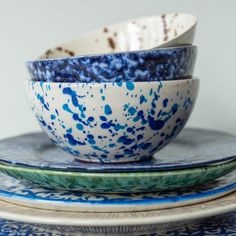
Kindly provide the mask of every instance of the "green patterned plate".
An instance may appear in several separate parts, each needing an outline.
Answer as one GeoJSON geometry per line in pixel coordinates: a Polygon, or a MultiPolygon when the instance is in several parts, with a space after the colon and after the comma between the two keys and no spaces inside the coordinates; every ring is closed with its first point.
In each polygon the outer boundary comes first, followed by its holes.
{"type": "Polygon", "coordinates": [[[1,164],[0,167],[0,171],[17,179],[39,185],[39,186],[60,189],[82,191],[80,192],[115,193],[119,193],[148,192],[160,190],[173,189],[191,186],[214,180],[227,174],[236,169],[236,161],[228,162],[206,167],[198,167],[180,170],[161,171],[151,172],[141,172],[119,173],[102,173],[80,172],[56,171],[32,168],[5,165],[1,164]]]}

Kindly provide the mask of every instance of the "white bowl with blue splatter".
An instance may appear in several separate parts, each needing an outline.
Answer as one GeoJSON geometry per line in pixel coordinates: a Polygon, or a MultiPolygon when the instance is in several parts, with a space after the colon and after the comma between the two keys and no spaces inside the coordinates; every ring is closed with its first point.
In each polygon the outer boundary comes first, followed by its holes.
{"type": "Polygon", "coordinates": [[[74,157],[84,161],[93,162],[109,163],[122,162],[129,162],[141,160],[149,158],[156,152],[168,144],[182,129],[186,123],[191,113],[198,93],[199,83],[199,79],[187,79],[172,81],[102,83],[51,83],[30,81],[26,82],[26,87],[29,100],[34,114],[38,120],[41,127],[55,143],[66,151],[74,155],[74,157]]]}

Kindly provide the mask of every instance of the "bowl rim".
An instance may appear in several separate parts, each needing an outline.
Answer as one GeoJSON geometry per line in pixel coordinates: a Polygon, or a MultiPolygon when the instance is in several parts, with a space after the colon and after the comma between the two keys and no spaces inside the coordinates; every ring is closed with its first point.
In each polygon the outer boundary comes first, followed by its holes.
{"type": "Polygon", "coordinates": [[[121,84],[134,83],[136,87],[137,86],[142,86],[158,84],[170,84],[182,83],[180,84],[187,83],[192,83],[194,80],[194,82],[199,84],[200,83],[200,79],[199,78],[195,76],[191,76],[190,78],[186,79],[173,80],[157,81],[133,81],[113,82],[96,82],[92,83],[76,82],[54,82],[38,81],[28,80],[23,83],[26,85],[26,86],[34,84],[38,84],[46,86],[48,85],[53,86],[60,85],[72,87],[83,87],[87,86],[92,87],[100,87],[105,85],[111,87],[112,87],[116,84],[118,84],[123,83],[121,84]]]}

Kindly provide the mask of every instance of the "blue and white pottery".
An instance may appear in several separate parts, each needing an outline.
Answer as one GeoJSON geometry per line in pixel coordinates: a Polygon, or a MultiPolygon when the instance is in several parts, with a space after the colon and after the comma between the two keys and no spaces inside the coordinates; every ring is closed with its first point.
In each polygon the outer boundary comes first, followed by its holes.
{"type": "Polygon", "coordinates": [[[161,232],[156,231],[158,232],[149,233],[151,232],[141,236],[235,236],[236,234],[236,211],[234,211],[229,213],[221,215],[214,216],[209,218],[207,218],[199,222],[193,222],[184,226],[178,228],[174,230],[171,226],[170,228],[166,230],[161,232]]]}
{"type": "Polygon", "coordinates": [[[194,15],[183,13],[169,13],[153,16],[143,17],[102,27],[99,29],[81,35],[76,39],[60,44],[55,47],[48,50],[40,58],[52,58],[69,57],[79,55],[99,54],[119,52],[151,49],[158,47],[167,47],[184,44],[191,44],[193,43],[197,20],[194,15]]]}
{"type": "MultiPolygon", "coordinates": [[[[141,235],[138,231],[131,235],[148,236],[189,236],[193,235],[200,236],[232,236],[236,235],[236,211],[234,211],[229,213],[218,216],[208,218],[201,222],[193,222],[189,224],[182,226],[177,229],[174,229],[170,226],[169,229],[163,230],[158,230],[151,233],[146,230],[146,233],[141,235]]],[[[47,225],[36,225],[18,222],[16,221],[11,221],[0,219],[0,236],[11,235],[26,235],[43,236],[41,235],[48,236],[76,236],[72,233],[68,233],[64,232],[66,228],[70,228],[65,226],[63,231],[53,230],[53,226],[51,227],[47,225]]],[[[78,236],[89,236],[86,234],[75,234],[78,236]]],[[[123,232],[116,232],[115,235],[121,235],[119,234],[123,232]]],[[[110,232],[106,232],[110,235],[114,235],[110,232]]],[[[89,226],[87,230],[89,232],[89,226]]],[[[140,229],[142,228],[140,225],[140,229]]],[[[63,228],[63,226],[60,227],[63,228]]]]}
{"type": "Polygon", "coordinates": [[[88,213],[78,212],[58,211],[37,209],[37,208],[24,207],[2,201],[0,201],[0,218],[23,222],[37,225],[39,227],[44,227],[48,230],[56,230],[60,232],[66,232],[70,235],[74,233],[94,234],[123,235],[137,235],[151,233],[163,233],[163,235],[172,235],[168,232],[176,232],[173,235],[182,235],[177,233],[176,229],[183,229],[183,225],[188,228],[184,231],[179,231],[185,235],[190,235],[189,232],[198,232],[200,228],[196,227],[196,223],[200,222],[204,222],[204,226],[200,232],[208,233],[207,229],[216,236],[221,231],[217,228],[218,222],[221,226],[221,222],[216,215],[230,213],[222,216],[222,225],[225,225],[225,222],[230,222],[227,232],[231,232],[230,236],[234,234],[235,227],[234,226],[235,218],[232,212],[236,210],[236,193],[231,194],[205,203],[195,204],[188,206],[162,210],[135,212],[105,213],[88,213]],[[214,216],[211,221],[206,218],[211,216],[214,216]],[[196,229],[196,231],[191,231],[191,229],[196,229]]]}
{"type": "Polygon", "coordinates": [[[158,49],[127,52],[97,55],[91,55],[67,58],[62,58],[44,59],[27,62],[27,67],[33,80],[49,82],[80,82],[84,83],[109,82],[123,82],[127,81],[131,82],[138,81],[156,81],[177,80],[192,76],[193,74],[197,51],[197,47],[193,46],[180,46],[182,47],[170,48],[164,48],[158,49]]]}
{"type": "Polygon", "coordinates": [[[82,172],[137,172],[170,170],[174,170],[197,167],[207,167],[236,160],[236,136],[222,132],[210,130],[187,128],[185,128],[173,142],[153,156],[153,158],[142,161],[130,163],[118,163],[114,164],[104,163],[103,164],[86,162],[75,160],[71,154],[66,153],[51,142],[50,141],[45,133],[30,133],[7,139],[0,141],[0,163],[17,166],[30,167],[41,169],[60,170],[82,172]]]}
{"type": "Polygon", "coordinates": [[[174,190],[166,190],[149,193],[106,194],[86,193],[58,190],[47,188],[39,188],[30,184],[25,184],[11,177],[1,174],[0,193],[0,199],[11,203],[23,206],[41,208],[39,209],[68,211],[83,212],[130,212],[154,210],[177,207],[204,202],[226,195],[236,190],[236,171],[215,181],[189,188],[185,188],[174,190]]]}
{"type": "Polygon", "coordinates": [[[42,128],[54,142],[65,150],[75,155],[77,159],[93,162],[129,162],[143,160],[149,158],[156,152],[165,146],[174,138],[175,138],[185,125],[192,111],[197,96],[199,85],[199,79],[191,79],[187,80],[154,82],[141,82],[93,83],[50,83],[27,81],[26,86],[27,92],[33,112],[42,128]]]}

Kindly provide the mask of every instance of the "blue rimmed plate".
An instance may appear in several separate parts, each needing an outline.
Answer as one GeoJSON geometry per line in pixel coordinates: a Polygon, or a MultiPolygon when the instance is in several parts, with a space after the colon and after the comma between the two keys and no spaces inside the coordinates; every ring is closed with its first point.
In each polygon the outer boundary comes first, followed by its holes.
{"type": "Polygon", "coordinates": [[[236,190],[236,171],[215,181],[190,188],[184,188],[176,190],[168,190],[149,193],[104,194],[97,194],[66,191],[44,188],[38,188],[33,185],[28,185],[2,174],[0,176],[1,180],[0,187],[0,199],[15,204],[29,207],[33,207],[50,210],[74,211],[83,212],[120,212],[143,211],[177,207],[182,206],[204,202],[226,195],[236,190]]]}
{"type": "Polygon", "coordinates": [[[121,164],[108,164],[88,163],[75,160],[73,156],[63,151],[52,143],[44,133],[34,133],[3,140],[0,143],[0,162],[19,166],[45,169],[74,171],[83,172],[134,172],[168,170],[175,170],[179,169],[213,165],[230,161],[236,160],[236,137],[226,133],[216,131],[197,129],[189,129],[187,128],[171,143],[165,148],[159,152],[152,158],[145,161],[121,164]]]}
{"type": "MultiPolygon", "coordinates": [[[[195,204],[187,206],[168,209],[148,211],[126,212],[110,213],[112,212],[99,213],[75,212],[46,210],[35,208],[25,207],[0,200],[0,218],[33,224],[52,230],[56,230],[60,232],[67,232],[73,235],[76,233],[94,234],[123,235],[129,235],[146,234],[152,232],[158,232],[158,235],[167,230],[179,229],[185,225],[195,224],[200,221],[208,222],[206,218],[209,217],[231,212],[236,210],[236,192],[204,203],[195,204]]],[[[223,215],[224,221],[230,218],[230,222],[234,222],[233,216],[223,215]]],[[[212,229],[215,234],[212,235],[216,236],[219,231],[216,231],[217,228],[215,224],[212,229]]],[[[216,223],[216,217],[214,217],[212,222],[216,223]]],[[[187,232],[188,236],[190,232],[189,226],[187,232]]],[[[235,232],[231,229],[231,233],[235,232]]],[[[168,232],[168,235],[173,235],[168,232]]],[[[179,236],[180,234],[175,234],[179,236]]]]}

